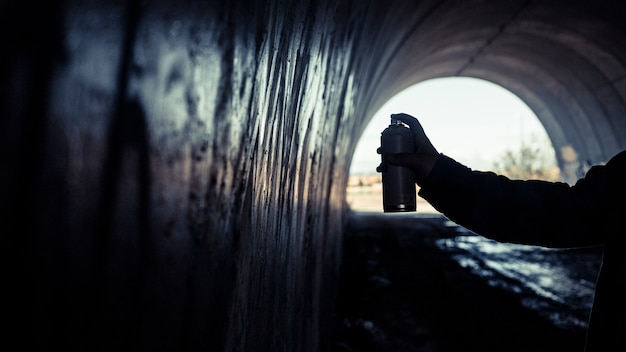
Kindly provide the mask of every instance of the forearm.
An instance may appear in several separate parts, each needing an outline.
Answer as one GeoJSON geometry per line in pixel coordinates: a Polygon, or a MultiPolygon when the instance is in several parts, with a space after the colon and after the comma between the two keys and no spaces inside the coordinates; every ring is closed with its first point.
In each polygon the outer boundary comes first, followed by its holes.
{"type": "Polygon", "coordinates": [[[599,213],[590,209],[589,199],[585,199],[584,192],[574,192],[568,184],[539,181],[517,181],[489,172],[474,171],[441,154],[431,172],[421,185],[420,195],[453,221],[481,235],[500,241],[554,247],[572,247],[598,244],[602,240],[595,237],[593,229],[601,221],[593,216],[599,213]]]}

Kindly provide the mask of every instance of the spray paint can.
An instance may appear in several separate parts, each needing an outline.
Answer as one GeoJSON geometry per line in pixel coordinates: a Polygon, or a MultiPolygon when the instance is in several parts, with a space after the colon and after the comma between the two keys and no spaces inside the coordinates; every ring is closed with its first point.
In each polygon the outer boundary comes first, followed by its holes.
{"type": "Polygon", "coordinates": [[[410,128],[406,127],[401,121],[391,118],[391,124],[381,132],[381,146],[377,151],[381,156],[381,163],[376,170],[382,173],[383,203],[383,208],[384,212],[409,212],[416,211],[416,192],[414,172],[409,168],[401,166],[396,166],[386,163],[384,154],[399,153],[410,153],[414,152],[414,138],[410,128]]]}

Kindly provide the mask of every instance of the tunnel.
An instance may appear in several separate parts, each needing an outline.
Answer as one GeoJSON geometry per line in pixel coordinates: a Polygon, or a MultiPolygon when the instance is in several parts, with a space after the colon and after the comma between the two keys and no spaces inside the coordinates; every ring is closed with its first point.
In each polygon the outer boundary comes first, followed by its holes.
{"type": "Polygon", "coordinates": [[[473,77],[496,83],[517,95],[532,109],[545,128],[567,182],[578,178],[583,165],[603,163],[626,146],[626,8],[622,1],[447,0],[161,1],[62,1],[34,2],[9,0],[0,5],[2,34],[0,117],[0,218],[5,240],[5,306],[15,342],[25,350],[108,351],[328,351],[347,212],[345,190],[351,158],[361,134],[376,111],[394,95],[413,84],[439,77],[473,77]]]}

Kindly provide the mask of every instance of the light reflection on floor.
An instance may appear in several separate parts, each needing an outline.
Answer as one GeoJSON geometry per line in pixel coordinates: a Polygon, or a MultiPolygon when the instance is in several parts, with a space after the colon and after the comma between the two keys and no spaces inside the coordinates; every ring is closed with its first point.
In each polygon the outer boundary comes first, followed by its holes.
{"type": "MultiPolygon", "coordinates": [[[[519,296],[520,304],[536,311],[556,324],[563,327],[586,327],[588,314],[592,303],[595,284],[595,270],[599,264],[599,258],[597,250],[591,252],[554,249],[522,245],[499,243],[474,234],[460,227],[458,237],[438,239],[437,246],[441,249],[450,253],[459,265],[485,280],[490,286],[514,293],[519,296]]],[[[452,227],[453,223],[446,224],[452,227]]]]}

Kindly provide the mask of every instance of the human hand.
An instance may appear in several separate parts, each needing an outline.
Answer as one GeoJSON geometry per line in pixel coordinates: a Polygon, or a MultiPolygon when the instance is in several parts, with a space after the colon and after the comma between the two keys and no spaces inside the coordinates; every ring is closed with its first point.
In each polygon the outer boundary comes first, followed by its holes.
{"type": "Polygon", "coordinates": [[[408,125],[412,132],[414,137],[415,149],[414,153],[403,153],[389,154],[385,155],[385,159],[391,164],[399,166],[404,166],[410,168],[415,174],[417,183],[420,184],[428,176],[436,161],[439,153],[429,140],[418,120],[410,115],[402,113],[398,114],[392,114],[391,118],[396,119],[408,125]]]}

